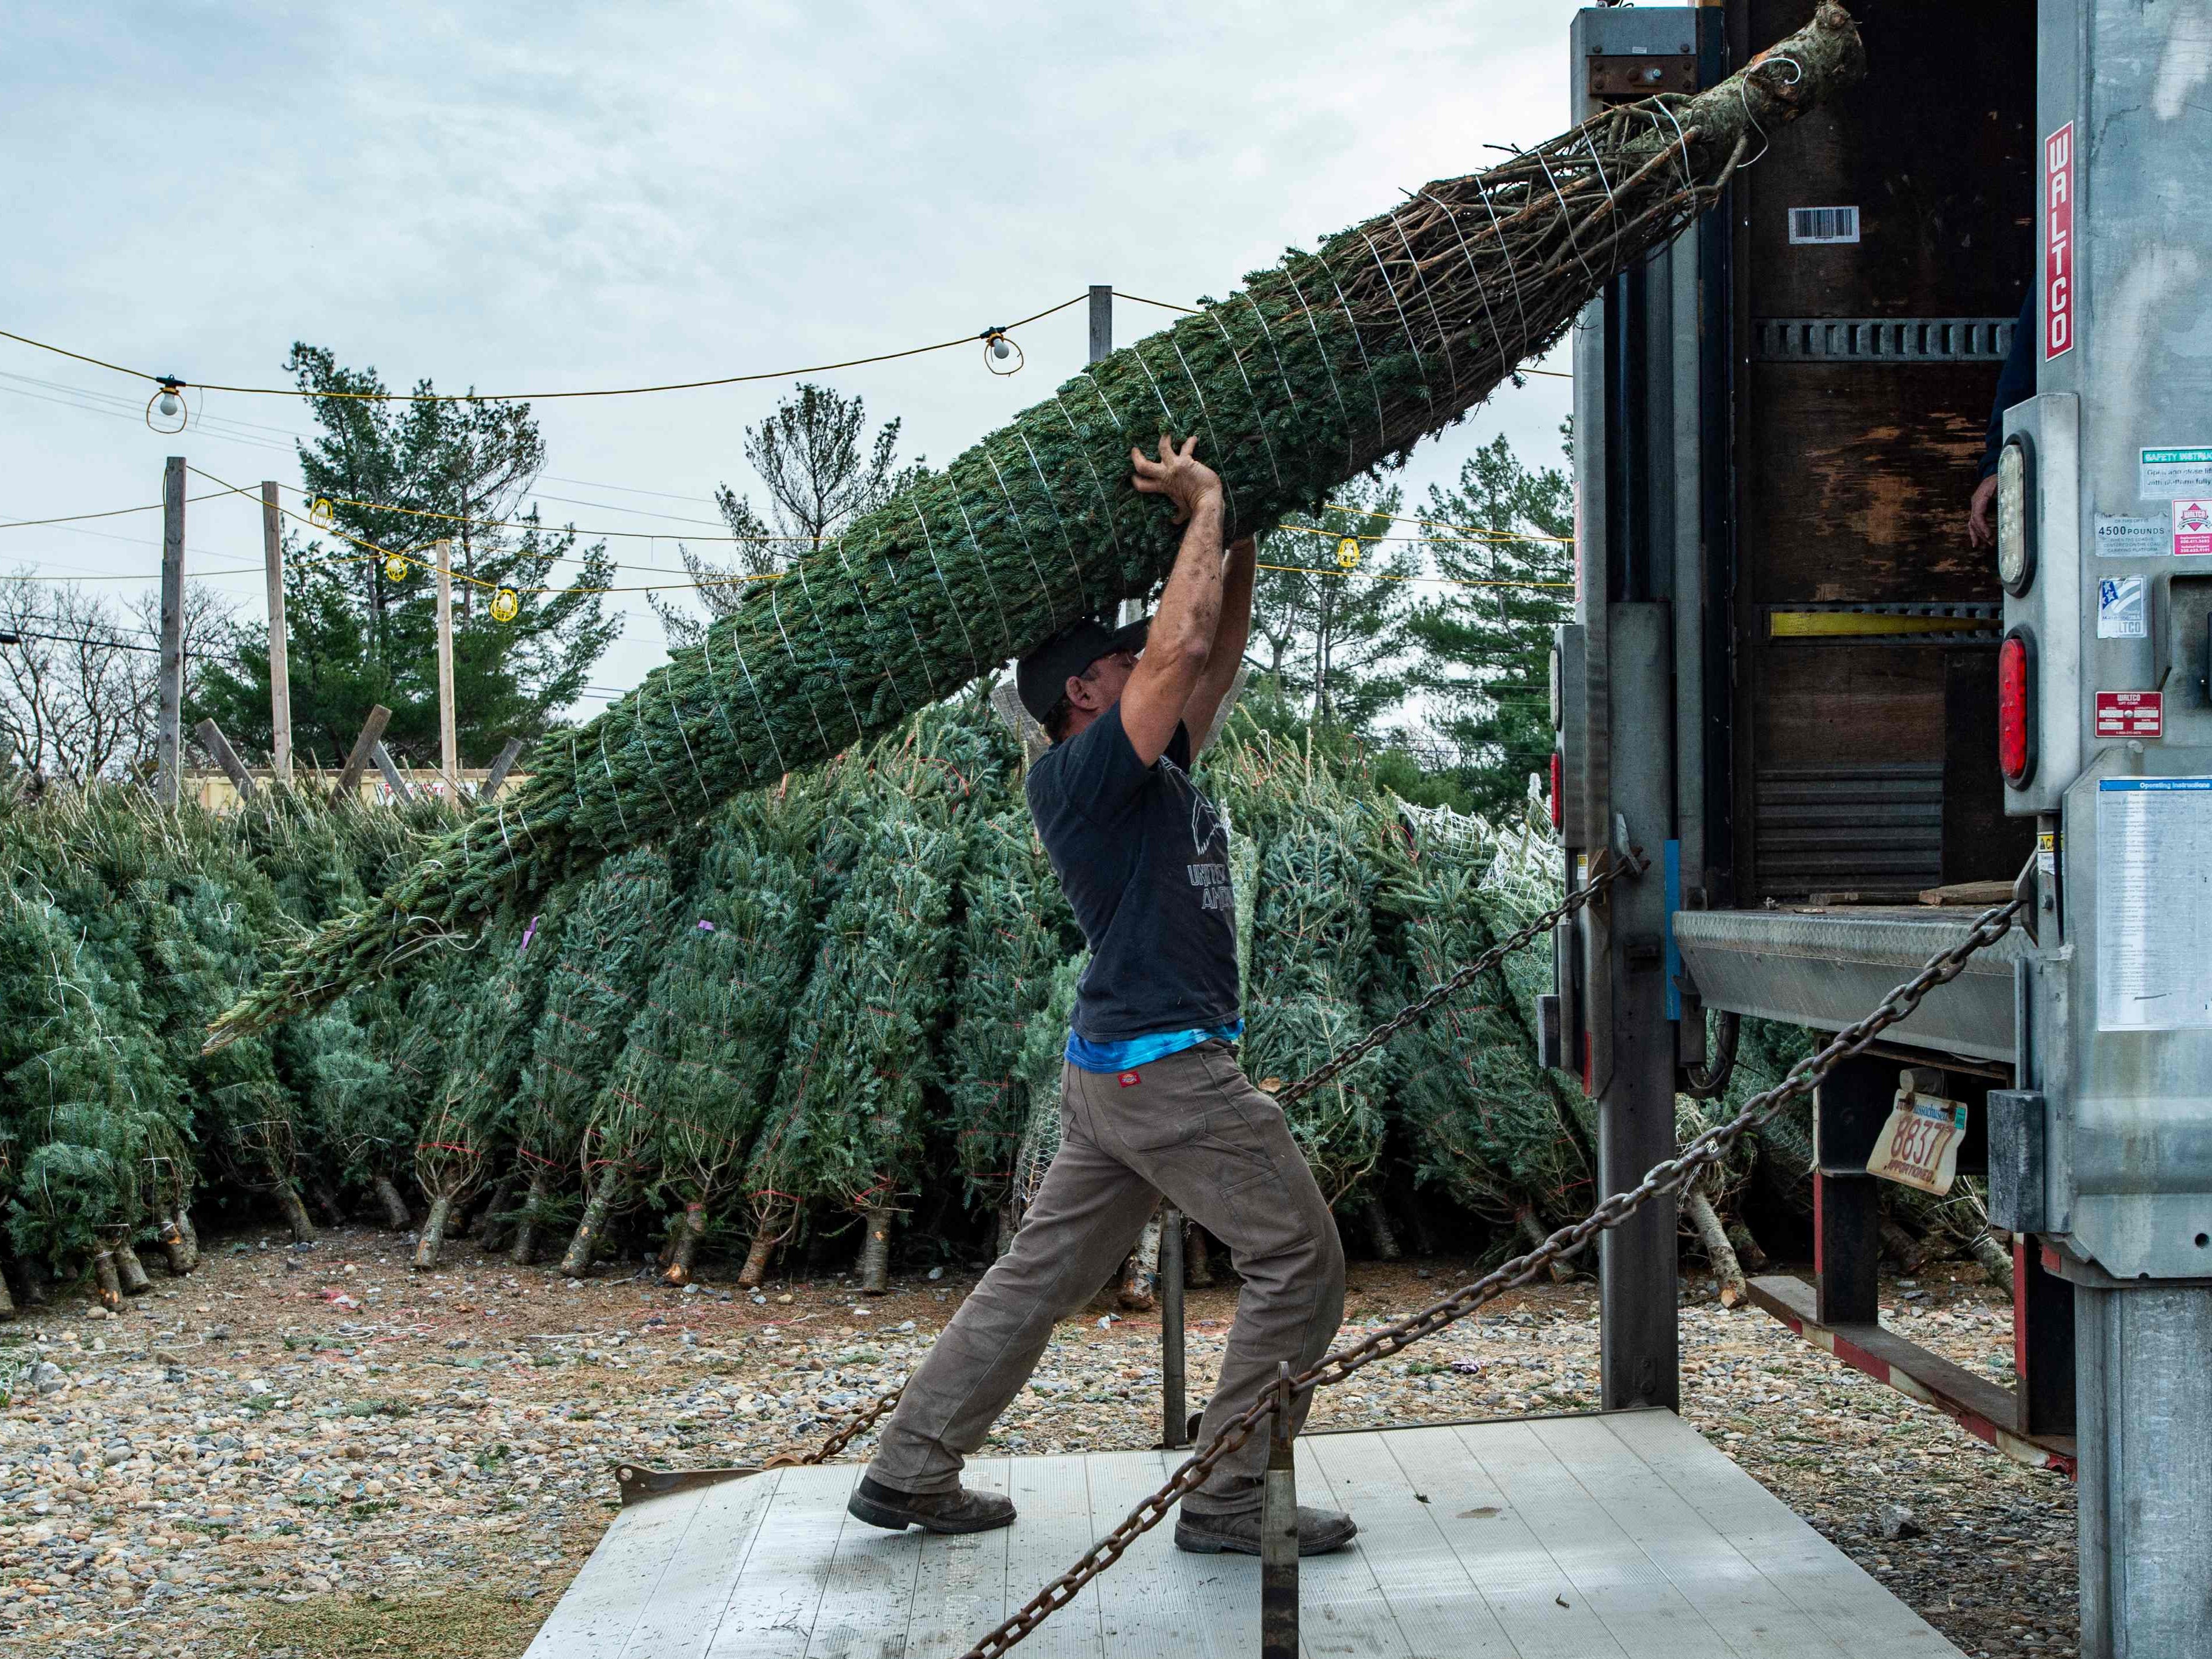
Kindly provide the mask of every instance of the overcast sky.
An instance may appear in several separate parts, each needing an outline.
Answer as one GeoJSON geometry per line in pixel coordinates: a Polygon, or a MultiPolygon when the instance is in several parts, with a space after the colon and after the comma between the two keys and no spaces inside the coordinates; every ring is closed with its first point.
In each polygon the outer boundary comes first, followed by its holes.
{"type": "MultiPolygon", "coordinates": [[[[0,327],[128,366],[216,381],[279,386],[289,343],[308,340],[400,386],[531,392],[686,380],[817,363],[965,335],[1070,298],[1094,281],[1176,302],[1227,293],[1245,272],[1400,199],[1400,188],[1485,166],[1490,143],[1528,143],[1566,125],[1568,0],[1480,0],[1443,7],[1319,3],[1092,6],[784,4],[421,7],[386,4],[27,6],[0,69],[0,141],[12,161],[0,248],[0,327]]],[[[143,426],[144,385],[0,339],[0,520],[33,519],[155,501],[169,453],[240,483],[299,478],[289,437],[307,426],[292,398],[193,393],[203,424],[173,439],[143,426]]],[[[720,482],[759,493],[738,443],[789,383],[537,405],[550,456],[539,501],[549,520],[672,533],[617,556],[680,573],[674,544],[720,482]]],[[[945,459],[1080,368],[1085,326],[1080,306],[1023,331],[1026,372],[994,379],[975,347],[818,377],[905,421],[903,453],[945,459]]],[[[149,586],[160,558],[157,514],[0,533],[0,567],[149,586]]],[[[1421,451],[1405,477],[1413,495],[1500,429],[1531,459],[1555,460],[1569,382],[1537,378],[1421,451]]],[[[225,500],[191,508],[187,566],[262,615],[258,509],[225,500]]],[[[624,635],[593,674],[599,687],[629,687],[663,657],[662,630],[639,596],[626,596],[624,635]]],[[[1161,326],[1167,314],[1121,305],[1118,343],[1161,326]]]]}

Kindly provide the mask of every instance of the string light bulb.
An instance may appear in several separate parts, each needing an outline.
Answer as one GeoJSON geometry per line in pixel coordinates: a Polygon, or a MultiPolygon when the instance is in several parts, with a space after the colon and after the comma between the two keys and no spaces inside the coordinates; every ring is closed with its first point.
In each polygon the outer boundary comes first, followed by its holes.
{"type": "Polygon", "coordinates": [[[148,426],[156,431],[167,434],[182,432],[189,422],[189,410],[182,396],[185,383],[176,376],[166,375],[159,378],[157,392],[149,398],[145,416],[148,426]],[[172,426],[155,425],[156,419],[176,423],[172,426]]]}
{"type": "Polygon", "coordinates": [[[383,566],[384,572],[388,580],[397,582],[405,579],[409,573],[409,562],[403,555],[390,552],[386,557],[383,566]]]}
{"type": "Polygon", "coordinates": [[[1357,538],[1346,537],[1340,539],[1336,550],[1337,562],[1340,569],[1348,571],[1357,568],[1362,560],[1362,544],[1357,538]]]}
{"type": "Polygon", "coordinates": [[[335,514],[333,506],[328,498],[318,497],[311,504],[308,516],[311,524],[319,528],[329,528],[334,524],[335,514]]]}
{"type": "Polygon", "coordinates": [[[490,614],[495,621],[503,623],[512,623],[519,613],[519,597],[513,588],[502,587],[496,592],[490,603],[490,614]]]}
{"type": "Polygon", "coordinates": [[[1004,327],[994,325],[981,331],[978,337],[984,344],[986,353],[985,364],[989,372],[1002,377],[1018,373],[1025,363],[1025,357],[1018,343],[1011,339],[1004,327]],[[1010,360],[1012,366],[1000,368],[1010,360]]]}

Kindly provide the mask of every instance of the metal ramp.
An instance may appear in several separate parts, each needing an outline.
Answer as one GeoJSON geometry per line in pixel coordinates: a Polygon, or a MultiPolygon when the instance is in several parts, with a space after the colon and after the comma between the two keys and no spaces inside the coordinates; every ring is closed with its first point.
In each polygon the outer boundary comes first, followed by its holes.
{"type": "MultiPolygon", "coordinates": [[[[1296,1444],[1301,1498],[1352,1511],[1362,1530],[1352,1549],[1302,1564],[1303,1652],[1422,1659],[1712,1659],[1959,1658],[1958,1650],[1674,1415],[1649,1411],[1304,1436],[1296,1444]]],[[[890,1534],[848,1519],[843,1509],[858,1464],[787,1468],[678,1488],[625,1507],[528,1650],[525,1659],[951,1659],[1049,1581],[1162,1481],[1182,1454],[1148,1451],[975,1460],[968,1480],[1012,1494],[1022,1513],[1012,1528],[961,1538],[890,1534]]],[[[1126,1557],[1021,1645],[1030,1656],[1249,1656],[1259,1651],[1259,1563],[1251,1558],[1186,1555],[1172,1548],[1170,1522],[1141,1538],[1126,1557]]]]}

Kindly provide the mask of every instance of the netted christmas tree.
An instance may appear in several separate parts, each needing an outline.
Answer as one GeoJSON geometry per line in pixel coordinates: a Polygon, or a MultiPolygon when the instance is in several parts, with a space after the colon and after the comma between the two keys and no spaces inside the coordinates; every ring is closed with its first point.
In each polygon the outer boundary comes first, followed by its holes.
{"type": "MultiPolygon", "coordinates": [[[[1204,777],[1228,805],[1233,822],[1258,840],[1259,857],[1241,1059],[1246,1074],[1269,1091],[1306,1075],[1364,1033],[1370,1024],[1363,1001],[1374,951],[1370,905],[1376,872],[1365,850],[1376,828],[1368,806],[1312,751],[1255,732],[1218,750],[1204,777]]],[[[1356,1192],[1382,1154],[1385,1101],[1399,1060],[1386,1047],[1371,1054],[1285,1108],[1288,1124],[1326,1198],[1333,1204],[1356,1192]]]]}
{"type": "Polygon", "coordinates": [[[774,1115],[746,1178],[760,1215],[758,1231],[775,1236],[780,1205],[812,1206],[860,1218],[865,1231],[860,1271],[866,1290],[881,1291],[887,1269],[890,1225],[899,1199],[916,1190],[925,1131],[924,1092],[939,1080],[936,1033],[950,1000],[951,908],[961,851],[957,817],[971,776],[937,755],[928,724],[918,723],[904,743],[879,749],[866,769],[853,768],[849,812],[861,824],[852,874],[825,916],[813,968],[790,1027],[789,1053],[774,1115]]]}
{"type": "MultiPolygon", "coordinates": [[[[543,911],[507,914],[484,932],[466,958],[477,967],[472,981],[461,978],[459,963],[447,965],[458,980],[448,1008],[423,1007],[424,1016],[444,1018],[442,1078],[432,1097],[414,1148],[416,1178],[430,1202],[412,1263],[418,1271],[434,1267],[456,1213],[489,1178],[495,1182],[484,1208],[483,1242],[489,1249],[500,1240],[517,1190],[518,1096],[562,927],[577,890],[565,887],[550,896],[543,911]]],[[[427,987],[417,997],[432,998],[437,990],[427,987]]]]}
{"type": "MultiPolygon", "coordinates": [[[[672,937],[599,1098],[592,1141],[603,1172],[578,1235],[579,1247],[600,1232],[619,1202],[646,1193],[674,1205],[667,1281],[687,1283],[717,1209],[740,1173],[783,1060],[786,1028],[806,975],[814,939],[808,856],[818,814],[812,793],[801,788],[776,801],[748,799],[724,815],[700,859],[696,880],[673,914],[672,937]]],[[[562,1265],[580,1273],[589,1258],[580,1248],[562,1265]]]]}
{"type": "MultiPolygon", "coordinates": [[[[1532,952],[1517,952],[1396,1039],[1403,1066],[1398,1098],[1419,1180],[1440,1186],[1455,1202],[1531,1243],[1591,1195],[1591,1127],[1580,1090],[1535,1064],[1532,998],[1549,987],[1547,977],[1531,983],[1520,970],[1532,952]]],[[[1547,872],[1547,839],[1530,827],[1499,832],[1482,822],[1448,812],[1407,813],[1409,835],[1400,845],[1386,901],[1401,925],[1400,991],[1407,1000],[1447,979],[1556,901],[1557,875],[1547,872]]],[[[1550,954],[1539,945],[1533,953],[1540,975],[1547,971],[1550,954]]]]}
{"type": "Polygon", "coordinates": [[[529,1187],[511,1254],[519,1265],[532,1261],[541,1233],[575,1212],[567,1206],[568,1171],[580,1169],[586,1190],[596,1189],[607,1166],[589,1134],[597,1097],[668,935],[673,899],[666,860],[656,849],[641,848],[609,860],[579,895],[564,926],[546,981],[544,1000],[523,1065],[514,1123],[516,1152],[527,1169],[529,1187]]]}
{"type": "Polygon", "coordinates": [[[956,1155],[971,1205],[996,1217],[1000,1240],[1010,1239],[1014,1220],[1012,1191],[1018,1152],[1030,1115],[1031,1091],[1021,1063],[1024,1046],[1045,1015],[1055,970],[1068,957],[1074,921],[1036,837],[1025,805],[971,818],[967,826],[961,884],[962,909],[955,959],[953,1021],[945,1050],[956,1155]]]}
{"type": "Polygon", "coordinates": [[[1382,213],[1249,276],[1244,289],[1091,366],[1054,394],[752,589],[732,615],[587,724],[542,739],[527,760],[528,782],[477,815],[362,916],[334,923],[222,1019],[217,1042],[300,1011],[392,965],[416,938],[483,921],[505,894],[544,890],[616,849],[651,842],[723,802],[888,728],[1073,622],[1152,588],[1170,568],[1181,535],[1165,512],[1127,484],[1129,447],[1161,430],[1195,435],[1222,481],[1232,537],[1321,507],[1329,490],[1463,416],[1516,368],[1559,340],[1590,298],[1715,202],[1744,156],[1864,70],[1857,34],[1840,6],[1821,4],[1812,23],[1765,58],[1692,96],[1662,96],[1613,108],[1481,173],[1435,181],[1382,213]]]}

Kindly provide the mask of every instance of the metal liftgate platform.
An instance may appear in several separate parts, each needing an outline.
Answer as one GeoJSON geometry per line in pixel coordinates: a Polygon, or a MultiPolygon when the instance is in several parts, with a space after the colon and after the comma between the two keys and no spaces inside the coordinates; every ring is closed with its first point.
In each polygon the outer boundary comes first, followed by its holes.
{"type": "MultiPolygon", "coordinates": [[[[1353,1513],[1362,1531],[1352,1548],[1302,1563],[1303,1652],[1441,1659],[1595,1659],[1599,1656],[1725,1654],[1741,1659],[1832,1659],[1877,1652],[1886,1659],[1958,1659],[1958,1650],[1672,1413],[1638,1411],[1309,1435],[1295,1442],[1301,1498],[1353,1513]]],[[[1021,1516],[1010,1529],[959,1537],[888,1533],[849,1519],[843,1504],[861,1469],[853,1463],[675,1476],[623,1470],[624,1508],[531,1646],[526,1659],[872,1659],[958,1655],[1113,1526],[1182,1460],[1182,1452],[1135,1451],[975,1460],[968,1480],[1012,1497],[1021,1516]]],[[[1018,1650],[1033,1655],[1243,1656],[1260,1652],[1260,1561],[1248,1557],[1182,1554],[1162,1526],[1028,1638],[1018,1650]]]]}

